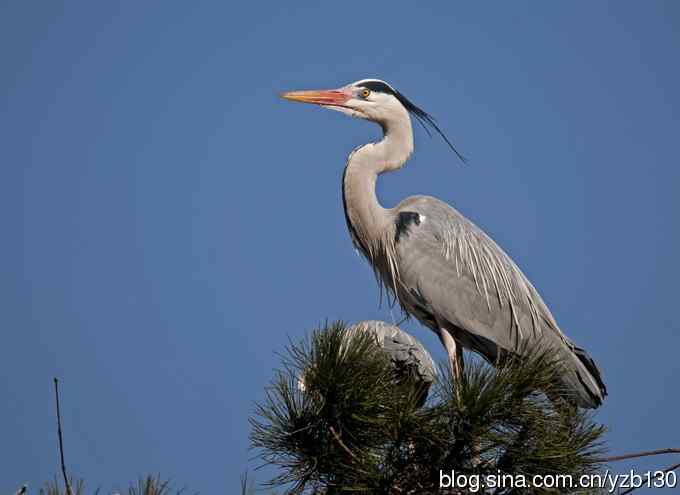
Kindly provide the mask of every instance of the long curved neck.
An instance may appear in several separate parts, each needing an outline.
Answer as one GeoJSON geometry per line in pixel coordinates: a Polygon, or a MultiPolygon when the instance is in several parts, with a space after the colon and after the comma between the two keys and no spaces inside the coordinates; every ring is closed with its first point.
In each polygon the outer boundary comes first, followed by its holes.
{"type": "MultiPolygon", "coordinates": [[[[388,125],[383,123],[384,138],[379,142],[367,144],[357,149],[350,155],[343,178],[343,198],[349,229],[361,244],[377,242],[392,221],[391,211],[380,206],[376,193],[376,182],[379,174],[400,169],[413,151],[413,134],[410,119],[405,109],[401,118],[388,125]]],[[[368,246],[364,245],[362,250],[367,251],[368,246]]]]}

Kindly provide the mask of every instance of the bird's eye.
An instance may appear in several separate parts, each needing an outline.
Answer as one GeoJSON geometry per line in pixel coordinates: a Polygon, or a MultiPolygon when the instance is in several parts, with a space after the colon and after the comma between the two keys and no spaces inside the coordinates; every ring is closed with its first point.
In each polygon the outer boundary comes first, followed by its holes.
{"type": "Polygon", "coordinates": [[[367,99],[370,94],[370,90],[363,88],[360,93],[361,97],[365,99],[366,97],[367,99]]]}

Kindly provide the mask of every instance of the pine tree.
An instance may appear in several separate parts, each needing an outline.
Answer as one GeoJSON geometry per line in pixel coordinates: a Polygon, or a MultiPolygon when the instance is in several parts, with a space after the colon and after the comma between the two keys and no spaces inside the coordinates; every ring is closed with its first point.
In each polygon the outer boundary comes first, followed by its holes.
{"type": "Polygon", "coordinates": [[[418,406],[420,392],[410,381],[395,376],[389,360],[369,335],[346,340],[344,323],[339,322],[313,331],[309,337],[287,347],[282,363],[251,421],[251,441],[263,462],[279,467],[279,474],[267,483],[287,493],[453,494],[478,492],[502,495],[516,493],[571,493],[573,489],[542,490],[526,487],[534,475],[572,475],[573,479],[598,471],[598,459],[603,452],[604,427],[594,422],[590,414],[576,408],[563,399],[556,377],[560,367],[547,352],[535,351],[528,360],[508,359],[494,368],[478,360],[469,360],[460,382],[453,381],[447,367],[440,367],[439,379],[425,405],[418,406]],[[451,488],[447,484],[453,471],[454,475],[464,475],[471,485],[451,488]],[[474,485],[475,481],[496,482],[497,487],[484,489],[474,485]]]}

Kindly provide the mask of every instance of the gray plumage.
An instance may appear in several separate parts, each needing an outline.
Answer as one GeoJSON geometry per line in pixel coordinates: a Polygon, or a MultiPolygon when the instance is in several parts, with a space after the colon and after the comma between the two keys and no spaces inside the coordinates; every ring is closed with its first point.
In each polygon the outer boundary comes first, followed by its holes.
{"type": "Polygon", "coordinates": [[[599,369],[589,355],[565,336],[537,291],[506,253],[478,227],[446,203],[428,196],[415,196],[406,199],[393,208],[384,208],[378,201],[375,188],[379,174],[400,169],[414,150],[410,115],[437,131],[453,147],[430,116],[385,82],[371,79],[358,81],[336,90],[293,92],[282,95],[287,99],[316,104],[380,124],[385,135],[381,141],[358,147],[350,155],[342,179],[343,203],[348,227],[353,243],[373,267],[379,282],[399,303],[405,314],[413,316],[437,333],[447,351],[454,374],[459,377],[462,370],[462,347],[475,351],[492,363],[505,356],[544,349],[554,353],[562,365],[561,379],[567,396],[582,407],[598,407],[607,393],[599,369]]]}
{"type": "MultiPolygon", "coordinates": [[[[389,358],[396,383],[403,383],[410,382],[416,389],[418,405],[423,405],[427,397],[430,388],[437,376],[437,368],[430,354],[418,340],[397,326],[389,324],[383,321],[371,320],[364,320],[356,323],[346,328],[344,339],[351,339],[360,334],[370,333],[374,338],[377,345],[389,358]]],[[[307,390],[304,373],[298,379],[298,388],[303,391],[307,390]]]]}
{"type": "Polygon", "coordinates": [[[413,379],[426,388],[425,395],[431,384],[435,381],[437,374],[436,366],[430,354],[416,338],[394,325],[389,324],[383,321],[367,320],[355,324],[347,328],[348,335],[352,336],[360,332],[370,332],[374,337],[379,347],[389,356],[397,376],[403,379],[413,379]]]}
{"type": "Polygon", "coordinates": [[[577,403],[585,408],[599,405],[606,392],[599,369],[585,351],[577,347],[562,333],[550,311],[534,287],[505,252],[479,228],[448,205],[432,197],[418,196],[403,200],[393,211],[396,219],[405,211],[418,214],[418,220],[399,230],[395,219],[395,249],[399,271],[397,284],[387,279],[389,289],[395,293],[403,309],[434,330],[443,327],[463,346],[479,353],[492,363],[506,354],[525,350],[552,349],[563,364],[562,381],[577,403]]]}

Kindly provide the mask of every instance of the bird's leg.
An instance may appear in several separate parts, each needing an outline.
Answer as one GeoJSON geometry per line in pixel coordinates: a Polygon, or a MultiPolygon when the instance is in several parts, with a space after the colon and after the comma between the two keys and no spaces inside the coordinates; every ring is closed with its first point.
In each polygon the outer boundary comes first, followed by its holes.
{"type": "Polygon", "coordinates": [[[450,333],[444,328],[440,327],[438,335],[448,354],[452,373],[457,384],[460,383],[464,368],[462,349],[461,345],[457,343],[450,333]]]}
{"type": "Polygon", "coordinates": [[[456,345],[456,364],[458,368],[458,378],[460,379],[463,374],[464,370],[464,368],[463,347],[458,342],[456,345]]]}
{"type": "MultiPolygon", "coordinates": [[[[438,334],[448,353],[452,372],[456,383],[454,384],[456,397],[460,400],[460,386],[462,375],[464,370],[463,349],[461,344],[456,342],[452,335],[444,328],[440,328],[438,334]]],[[[479,440],[474,436],[471,440],[471,461],[473,466],[478,466],[481,462],[481,458],[479,454],[479,440]]]]}

